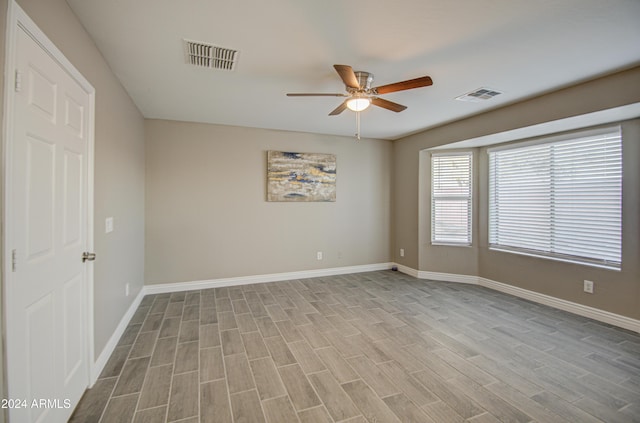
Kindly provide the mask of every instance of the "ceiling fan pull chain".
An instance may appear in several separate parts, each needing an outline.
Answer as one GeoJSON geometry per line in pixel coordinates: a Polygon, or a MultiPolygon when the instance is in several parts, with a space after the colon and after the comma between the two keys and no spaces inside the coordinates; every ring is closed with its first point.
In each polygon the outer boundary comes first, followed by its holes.
{"type": "Polygon", "coordinates": [[[357,128],[356,135],[357,140],[360,140],[360,112],[358,111],[356,111],[356,124],[357,128]]]}

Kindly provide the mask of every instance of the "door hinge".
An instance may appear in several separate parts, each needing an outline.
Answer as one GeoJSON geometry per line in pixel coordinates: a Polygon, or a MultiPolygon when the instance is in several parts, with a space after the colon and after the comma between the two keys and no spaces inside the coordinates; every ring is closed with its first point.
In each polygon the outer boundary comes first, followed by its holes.
{"type": "Polygon", "coordinates": [[[17,92],[21,92],[22,90],[22,72],[18,69],[16,69],[15,74],[15,91],[17,92]]]}
{"type": "Polygon", "coordinates": [[[12,256],[11,260],[12,264],[12,272],[16,272],[17,264],[17,253],[16,249],[13,249],[12,252],[12,256]]]}

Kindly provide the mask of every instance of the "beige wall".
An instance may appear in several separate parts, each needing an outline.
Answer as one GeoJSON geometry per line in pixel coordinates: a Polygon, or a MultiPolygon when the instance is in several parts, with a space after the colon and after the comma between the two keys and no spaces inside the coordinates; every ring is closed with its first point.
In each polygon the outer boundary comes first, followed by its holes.
{"type": "Polygon", "coordinates": [[[170,121],[148,120],[146,124],[146,244],[145,283],[150,284],[201,280],[390,262],[390,188],[392,144],[388,141],[364,139],[358,142],[354,138],[170,121]],[[278,203],[266,201],[266,154],[268,150],[327,153],[337,154],[337,201],[329,203],[278,203]],[[325,253],[322,262],[316,259],[317,250],[325,253]]]}
{"type": "MultiPolygon", "coordinates": [[[[101,352],[143,284],[144,264],[144,119],[109,67],[91,39],[64,0],[18,0],[19,4],[41,29],[96,89],[95,149],[95,229],[94,233],[96,254],[94,289],[94,343],[96,357],[101,352]],[[104,234],[104,219],[109,216],[115,217],[115,231],[110,234],[104,234]],[[131,295],[127,299],[124,287],[126,283],[131,283],[131,295]]],[[[3,44],[5,34],[2,30],[3,44]]]]}
{"type": "Polygon", "coordinates": [[[417,270],[478,276],[634,318],[640,319],[640,266],[640,171],[640,130],[638,121],[627,122],[623,124],[624,151],[623,226],[623,271],[617,272],[541,259],[491,251],[487,246],[486,160],[480,149],[476,155],[477,172],[475,178],[477,198],[473,219],[475,240],[473,248],[430,246],[428,155],[424,149],[482,136],[633,103],[640,102],[640,67],[630,70],[569,88],[419,133],[394,143],[394,261],[417,270]],[[582,292],[583,279],[593,280],[596,284],[596,292],[591,295],[582,292]],[[398,248],[405,248],[405,258],[399,257],[398,248]]]}

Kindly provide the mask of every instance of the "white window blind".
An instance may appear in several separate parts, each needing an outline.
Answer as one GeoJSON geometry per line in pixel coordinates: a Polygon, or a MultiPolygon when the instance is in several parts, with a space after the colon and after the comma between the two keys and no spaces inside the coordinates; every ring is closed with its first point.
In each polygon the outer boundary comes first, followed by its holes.
{"type": "Polygon", "coordinates": [[[570,139],[534,144],[517,145],[489,150],[489,247],[552,257],[568,260],[620,268],[621,264],[622,142],[619,127],[588,134],[574,134],[570,139]]]}
{"type": "Polygon", "coordinates": [[[431,238],[433,244],[450,244],[471,245],[472,179],[472,154],[468,152],[450,154],[433,154],[431,160],[432,193],[431,216],[431,238]]]}

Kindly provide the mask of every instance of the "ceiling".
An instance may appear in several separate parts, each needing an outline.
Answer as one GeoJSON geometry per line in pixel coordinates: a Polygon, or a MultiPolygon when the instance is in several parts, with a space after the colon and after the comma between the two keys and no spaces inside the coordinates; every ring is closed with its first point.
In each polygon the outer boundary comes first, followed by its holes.
{"type": "Polygon", "coordinates": [[[348,110],[337,116],[327,116],[343,99],[335,97],[286,97],[286,92],[313,92],[342,93],[345,88],[332,64],[345,64],[376,75],[372,87],[428,75],[432,77],[434,86],[380,96],[409,107],[399,114],[374,106],[361,113],[362,137],[393,139],[640,64],[640,1],[632,0],[336,0],[67,0],[145,118],[177,120],[351,136],[357,131],[355,113],[348,110]],[[205,69],[186,64],[182,39],[205,42],[239,51],[237,66],[232,71],[205,69]],[[493,99],[476,103],[457,101],[455,97],[484,86],[504,92],[493,99]]]}

